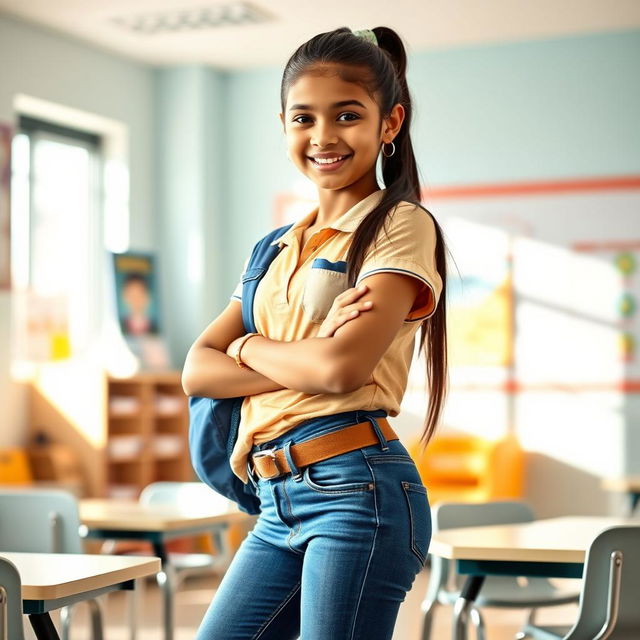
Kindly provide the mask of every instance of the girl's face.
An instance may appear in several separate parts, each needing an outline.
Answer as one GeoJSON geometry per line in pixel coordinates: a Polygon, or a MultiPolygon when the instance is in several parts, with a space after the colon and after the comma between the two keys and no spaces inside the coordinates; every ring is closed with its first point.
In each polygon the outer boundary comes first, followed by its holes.
{"type": "Polygon", "coordinates": [[[359,84],[342,80],[333,66],[325,65],[302,75],[289,89],[284,113],[280,114],[287,141],[289,156],[300,171],[314,182],[319,189],[337,190],[364,185],[377,187],[375,175],[376,163],[382,142],[392,141],[400,127],[404,113],[402,105],[396,105],[390,119],[381,119],[379,106],[359,84]]]}

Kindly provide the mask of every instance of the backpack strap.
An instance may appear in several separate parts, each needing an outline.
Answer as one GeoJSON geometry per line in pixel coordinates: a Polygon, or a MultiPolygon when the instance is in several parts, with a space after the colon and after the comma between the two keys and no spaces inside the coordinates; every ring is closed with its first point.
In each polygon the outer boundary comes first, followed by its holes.
{"type": "Polygon", "coordinates": [[[244,327],[247,332],[257,332],[253,315],[253,305],[256,291],[259,283],[269,266],[280,250],[277,240],[293,226],[293,222],[271,231],[267,235],[257,242],[253,249],[246,268],[242,276],[242,314],[244,327]]]}

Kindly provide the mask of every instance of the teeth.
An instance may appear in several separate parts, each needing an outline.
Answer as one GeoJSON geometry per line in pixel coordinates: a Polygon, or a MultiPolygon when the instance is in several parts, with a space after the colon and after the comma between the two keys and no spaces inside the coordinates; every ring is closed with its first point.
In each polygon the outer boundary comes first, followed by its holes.
{"type": "Polygon", "coordinates": [[[334,158],[330,158],[325,159],[319,158],[314,158],[314,162],[321,164],[331,164],[341,160],[346,156],[340,156],[342,157],[334,158]]]}

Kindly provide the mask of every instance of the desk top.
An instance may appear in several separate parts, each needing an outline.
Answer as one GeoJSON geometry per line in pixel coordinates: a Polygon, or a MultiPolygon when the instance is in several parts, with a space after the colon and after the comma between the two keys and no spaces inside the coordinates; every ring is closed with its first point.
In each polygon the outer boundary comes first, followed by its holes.
{"type": "Polygon", "coordinates": [[[549,562],[580,563],[584,562],[586,552],[595,536],[605,528],[627,524],[638,524],[640,521],[627,518],[568,516],[518,524],[448,529],[434,533],[429,552],[441,557],[456,560],[527,562],[549,562]]]}
{"type": "Polygon", "coordinates": [[[640,491],[640,473],[639,475],[635,475],[616,477],[605,477],[602,482],[602,486],[606,489],[614,491],[640,491]]]}
{"type": "Polygon", "coordinates": [[[20,573],[22,585],[22,599],[27,600],[49,600],[76,595],[85,592],[110,586],[157,573],[161,570],[160,558],[151,557],[119,556],[79,554],[57,554],[1,552],[0,555],[13,563],[20,573]]]}
{"type": "Polygon", "coordinates": [[[210,508],[186,508],[182,509],[157,505],[142,505],[138,502],[106,499],[85,499],[80,501],[79,509],[81,523],[90,529],[138,531],[151,531],[168,532],[192,528],[199,528],[222,522],[230,522],[241,521],[252,517],[247,514],[238,510],[233,503],[229,502],[231,511],[212,513],[210,508]]]}

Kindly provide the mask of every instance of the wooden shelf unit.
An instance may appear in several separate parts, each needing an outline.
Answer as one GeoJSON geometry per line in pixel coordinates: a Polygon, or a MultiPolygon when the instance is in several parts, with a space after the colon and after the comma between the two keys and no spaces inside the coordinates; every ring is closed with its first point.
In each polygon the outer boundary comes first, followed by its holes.
{"type": "Polygon", "coordinates": [[[193,478],[188,449],[188,400],[182,389],[179,372],[154,373],[148,372],[125,378],[107,377],[107,400],[106,495],[110,497],[126,497],[137,498],[142,488],[153,481],[168,480],[188,481],[193,478]]]}
{"type": "Polygon", "coordinates": [[[47,367],[31,385],[30,420],[30,434],[44,433],[50,440],[67,445],[75,452],[84,479],[83,494],[87,497],[108,497],[137,499],[142,488],[153,481],[189,481],[196,478],[190,463],[188,444],[188,399],[182,390],[180,371],[142,372],[126,378],[117,378],[87,366],[68,364],[47,367]]]}

